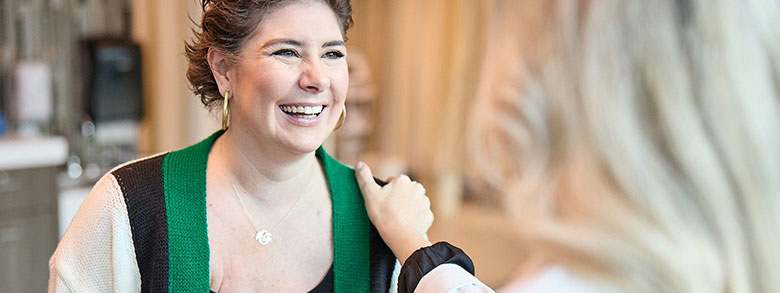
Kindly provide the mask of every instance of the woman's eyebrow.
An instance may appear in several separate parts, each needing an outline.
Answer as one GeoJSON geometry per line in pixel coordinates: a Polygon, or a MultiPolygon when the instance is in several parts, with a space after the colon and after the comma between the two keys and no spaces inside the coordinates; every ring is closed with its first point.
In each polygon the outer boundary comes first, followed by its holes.
{"type": "Polygon", "coordinates": [[[340,40],[332,40],[334,41],[329,41],[323,44],[322,46],[323,48],[328,47],[338,46],[342,46],[346,47],[346,45],[344,41],[340,40]]]}
{"type": "Polygon", "coordinates": [[[293,39],[285,38],[280,38],[278,39],[274,39],[270,40],[264,44],[262,48],[266,48],[275,45],[280,44],[284,44],[298,47],[302,47],[303,43],[299,41],[293,39]]]}
{"type": "MultiPolygon", "coordinates": [[[[299,47],[303,47],[304,43],[300,41],[294,39],[286,38],[279,38],[277,39],[273,39],[268,41],[264,44],[262,48],[266,48],[272,46],[280,44],[284,44],[299,47]]],[[[326,42],[322,45],[322,48],[338,46],[342,46],[346,47],[345,41],[340,40],[334,40],[326,42]]]]}

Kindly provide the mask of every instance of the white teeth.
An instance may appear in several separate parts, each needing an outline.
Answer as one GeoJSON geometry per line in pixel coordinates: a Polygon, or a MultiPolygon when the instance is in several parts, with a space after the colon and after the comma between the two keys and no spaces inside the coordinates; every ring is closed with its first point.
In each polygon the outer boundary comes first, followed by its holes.
{"type": "Polygon", "coordinates": [[[320,105],[316,106],[281,106],[281,109],[285,112],[292,114],[315,115],[317,115],[321,113],[324,107],[323,105],[320,105]]]}

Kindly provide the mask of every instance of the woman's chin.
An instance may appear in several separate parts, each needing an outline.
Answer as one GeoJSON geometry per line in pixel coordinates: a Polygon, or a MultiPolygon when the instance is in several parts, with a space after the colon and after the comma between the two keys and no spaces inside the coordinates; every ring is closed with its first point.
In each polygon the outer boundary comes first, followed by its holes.
{"type": "Polygon", "coordinates": [[[294,153],[301,153],[301,154],[314,152],[321,146],[331,133],[332,132],[327,130],[323,122],[322,125],[318,125],[311,127],[303,127],[295,125],[285,125],[279,133],[278,139],[283,148],[294,153]]]}
{"type": "Polygon", "coordinates": [[[316,139],[313,137],[308,137],[302,140],[300,135],[298,138],[294,138],[286,140],[282,143],[282,147],[287,150],[294,153],[301,154],[305,154],[313,152],[317,150],[321,146],[325,139],[325,136],[321,139],[316,139]]]}

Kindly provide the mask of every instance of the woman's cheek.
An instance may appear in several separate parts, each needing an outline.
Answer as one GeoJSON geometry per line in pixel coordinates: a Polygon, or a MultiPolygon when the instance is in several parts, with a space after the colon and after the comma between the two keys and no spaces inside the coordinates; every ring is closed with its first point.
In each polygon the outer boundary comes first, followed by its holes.
{"type": "Polygon", "coordinates": [[[343,103],[346,97],[349,84],[349,77],[348,72],[345,68],[344,72],[339,75],[334,83],[335,87],[335,102],[339,103],[343,103]]]}

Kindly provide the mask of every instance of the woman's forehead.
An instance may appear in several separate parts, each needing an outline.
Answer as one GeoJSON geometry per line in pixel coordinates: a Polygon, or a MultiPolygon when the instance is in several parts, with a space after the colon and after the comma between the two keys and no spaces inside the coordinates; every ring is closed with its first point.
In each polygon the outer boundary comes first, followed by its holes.
{"type": "Polygon", "coordinates": [[[303,45],[319,45],[343,39],[341,28],[337,16],[329,6],[319,1],[297,1],[277,8],[267,14],[259,24],[250,42],[266,43],[270,41],[283,39],[292,40],[303,45]]]}

